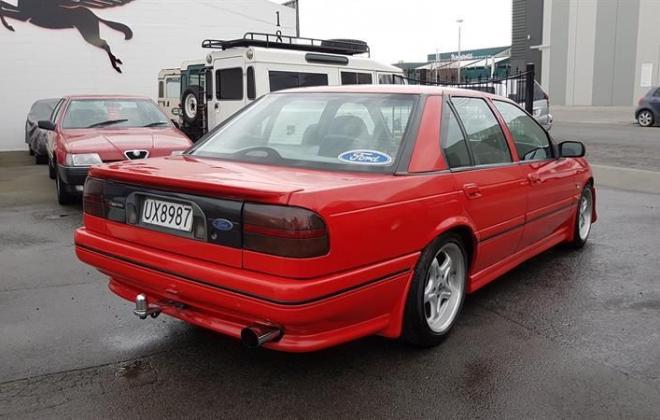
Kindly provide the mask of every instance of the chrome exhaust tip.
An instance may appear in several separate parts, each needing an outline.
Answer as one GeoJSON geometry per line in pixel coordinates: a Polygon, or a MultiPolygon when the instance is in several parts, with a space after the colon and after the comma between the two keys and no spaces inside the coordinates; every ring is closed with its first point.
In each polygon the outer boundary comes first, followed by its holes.
{"type": "Polygon", "coordinates": [[[157,318],[161,312],[161,308],[156,305],[150,305],[147,298],[145,294],[140,294],[136,296],[135,303],[135,308],[133,312],[138,317],[143,320],[150,316],[153,318],[157,318]]]}
{"type": "Polygon", "coordinates": [[[283,334],[282,330],[279,328],[271,326],[259,325],[252,325],[245,328],[241,331],[241,340],[244,345],[249,348],[257,348],[269,342],[279,339],[283,334]]]}

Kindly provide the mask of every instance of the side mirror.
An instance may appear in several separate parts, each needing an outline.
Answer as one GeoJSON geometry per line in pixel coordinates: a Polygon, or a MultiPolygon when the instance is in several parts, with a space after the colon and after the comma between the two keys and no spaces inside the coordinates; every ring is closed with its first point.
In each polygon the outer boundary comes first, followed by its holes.
{"type": "Polygon", "coordinates": [[[49,131],[54,131],[56,130],[56,126],[53,122],[46,120],[40,120],[42,121],[38,121],[38,127],[41,129],[49,131]]]}
{"type": "Polygon", "coordinates": [[[586,149],[583,143],[575,141],[567,141],[559,144],[559,156],[566,158],[579,158],[584,157],[586,153],[586,149]]]}

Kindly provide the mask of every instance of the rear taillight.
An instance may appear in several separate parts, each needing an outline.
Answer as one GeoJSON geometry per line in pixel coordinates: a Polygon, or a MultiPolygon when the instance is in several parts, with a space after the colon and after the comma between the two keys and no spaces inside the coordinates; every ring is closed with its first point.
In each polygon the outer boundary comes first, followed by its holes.
{"type": "Polygon", "coordinates": [[[317,257],[327,254],[329,250],[329,241],[326,225],[319,215],[311,211],[301,208],[269,205],[262,205],[249,203],[244,205],[243,212],[243,245],[244,249],[267,254],[293,258],[306,258],[317,257]]]}
{"type": "Polygon", "coordinates": [[[103,182],[93,178],[87,178],[84,189],[83,196],[83,211],[88,214],[99,217],[105,217],[105,209],[103,192],[104,190],[104,186],[103,182]]]}

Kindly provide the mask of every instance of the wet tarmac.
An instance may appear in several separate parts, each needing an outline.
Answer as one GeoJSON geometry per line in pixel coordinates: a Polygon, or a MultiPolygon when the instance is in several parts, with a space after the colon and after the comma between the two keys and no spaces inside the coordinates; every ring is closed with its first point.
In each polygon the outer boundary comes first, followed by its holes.
{"type": "Polygon", "coordinates": [[[542,254],[468,298],[460,321],[446,343],[431,350],[421,350],[375,336],[318,353],[300,355],[245,349],[238,342],[167,317],[142,322],[131,314],[132,306],[109,293],[104,276],[75,260],[71,232],[81,221],[80,208],[55,205],[54,188],[43,167],[23,167],[14,175],[9,167],[0,168],[0,417],[21,418],[268,418],[434,418],[447,417],[576,418],[593,417],[658,418],[660,411],[660,196],[599,188],[598,193],[600,219],[586,248],[579,252],[558,248],[542,254]]]}

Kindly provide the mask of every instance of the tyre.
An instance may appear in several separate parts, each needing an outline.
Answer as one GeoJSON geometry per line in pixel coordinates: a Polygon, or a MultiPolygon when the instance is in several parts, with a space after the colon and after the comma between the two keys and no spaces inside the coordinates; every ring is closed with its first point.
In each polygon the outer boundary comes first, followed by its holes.
{"type": "Polygon", "coordinates": [[[49,160],[47,155],[41,155],[34,153],[34,156],[35,164],[40,165],[42,165],[48,163],[48,159],[49,160]]]}
{"type": "Polygon", "coordinates": [[[63,181],[59,175],[59,170],[58,172],[56,167],[56,189],[58,201],[59,205],[67,205],[72,204],[75,200],[77,197],[68,192],[68,185],[63,181]]]}
{"type": "Polygon", "coordinates": [[[49,178],[55,180],[56,178],[56,172],[55,165],[52,159],[49,156],[48,160],[48,164],[49,178]]]}
{"type": "Polygon", "coordinates": [[[464,302],[467,287],[468,267],[468,258],[464,243],[460,236],[451,233],[440,236],[424,250],[417,264],[408,296],[404,316],[403,339],[411,344],[422,347],[429,347],[438,345],[447,337],[460,313],[464,302]]]}
{"type": "Polygon", "coordinates": [[[584,188],[577,206],[576,220],[575,220],[573,240],[570,244],[575,248],[582,248],[588,240],[591,229],[593,213],[594,199],[593,187],[588,183],[584,188]]]}
{"type": "Polygon", "coordinates": [[[204,92],[201,86],[194,85],[185,90],[182,96],[181,102],[182,106],[182,113],[184,122],[190,125],[200,125],[202,118],[202,114],[204,111],[204,92]]]}
{"type": "Polygon", "coordinates": [[[649,127],[654,125],[654,115],[652,111],[648,110],[644,110],[640,111],[637,116],[637,120],[640,126],[645,127],[649,127]]]}

